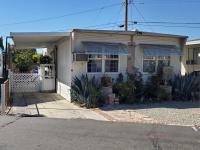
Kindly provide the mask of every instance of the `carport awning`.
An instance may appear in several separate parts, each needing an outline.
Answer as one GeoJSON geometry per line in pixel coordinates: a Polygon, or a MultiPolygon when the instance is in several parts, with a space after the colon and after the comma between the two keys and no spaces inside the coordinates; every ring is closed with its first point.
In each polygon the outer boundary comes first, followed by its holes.
{"type": "Polygon", "coordinates": [[[145,56],[178,56],[182,55],[181,49],[180,51],[176,46],[160,45],[141,45],[143,48],[143,52],[145,56]]]}
{"type": "Polygon", "coordinates": [[[114,43],[98,42],[82,42],[83,46],[83,49],[75,51],[75,53],[88,54],[97,54],[114,55],[128,55],[128,49],[126,45],[121,43],[114,43]]]}
{"type": "Polygon", "coordinates": [[[13,39],[14,43],[17,49],[18,48],[37,48],[45,48],[53,43],[55,43],[59,41],[61,39],[65,37],[69,37],[70,34],[67,32],[11,32],[10,35],[13,39]]]}

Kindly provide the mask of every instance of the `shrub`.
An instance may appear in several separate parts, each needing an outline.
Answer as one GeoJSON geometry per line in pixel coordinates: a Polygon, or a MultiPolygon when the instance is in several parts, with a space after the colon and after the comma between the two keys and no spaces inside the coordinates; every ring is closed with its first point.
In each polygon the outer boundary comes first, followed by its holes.
{"type": "Polygon", "coordinates": [[[143,86],[144,88],[143,83],[142,74],[138,71],[137,71],[133,74],[128,74],[128,79],[127,79],[130,84],[134,84],[135,88],[134,93],[135,100],[138,101],[143,95],[143,86]]]}
{"type": "Polygon", "coordinates": [[[152,99],[157,99],[159,90],[160,89],[159,85],[160,87],[159,82],[159,77],[155,76],[150,76],[152,77],[149,77],[146,83],[144,88],[144,92],[143,94],[145,99],[150,99],[154,100],[152,99]]]}
{"type": "Polygon", "coordinates": [[[46,56],[40,56],[40,64],[50,64],[52,62],[52,58],[50,56],[44,55],[46,56]]]}
{"type": "Polygon", "coordinates": [[[117,79],[116,78],[116,82],[113,86],[113,92],[117,95],[115,96],[119,97],[121,103],[132,103],[134,102],[134,98],[135,84],[133,78],[131,78],[128,74],[127,78],[127,81],[124,81],[122,73],[121,75],[120,73],[117,79]]]}
{"type": "Polygon", "coordinates": [[[32,57],[34,64],[39,64],[40,60],[40,57],[42,57],[42,54],[34,54],[32,57]]]}
{"type": "Polygon", "coordinates": [[[170,99],[170,97],[169,93],[167,93],[165,89],[159,88],[158,90],[157,97],[159,101],[165,101],[170,99]]]}
{"type": "Polygon", "coordinates": [[[198,87],[200,86],[199,79],[199,78],[195,76],[190,74],[191,75],[179,76],[181,75],[176,75],[173,80],[172,83],[172,93],[173,99],[178,100],[192,100],[194,98],[194,94],[199,91],[198,87]]]}
{"type": "Polygon", "coordinates": [[[88,108],[93,108],[98,106],[99,104],[98,100],[100,96],[100,85],[95,79],[95,77],[94,77],[91,79],[89,79],[87,75],[82,75],[80,78],[76,77],[73,80],[72,86],[71,89],[71,96],[72,102],[74,102],[85,105],[88,108]]]}

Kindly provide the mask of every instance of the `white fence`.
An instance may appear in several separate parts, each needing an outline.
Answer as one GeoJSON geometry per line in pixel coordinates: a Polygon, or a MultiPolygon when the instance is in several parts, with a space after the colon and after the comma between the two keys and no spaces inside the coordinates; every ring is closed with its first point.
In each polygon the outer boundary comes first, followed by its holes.
{"type": "Polygon", "coordinates": [[[39,92],[40,90],[40,76],[38,74],[34,73],[14,73],[10,72],[10,78],[11,88],[11,92],[15,93],[24,92],[39,92]]]}

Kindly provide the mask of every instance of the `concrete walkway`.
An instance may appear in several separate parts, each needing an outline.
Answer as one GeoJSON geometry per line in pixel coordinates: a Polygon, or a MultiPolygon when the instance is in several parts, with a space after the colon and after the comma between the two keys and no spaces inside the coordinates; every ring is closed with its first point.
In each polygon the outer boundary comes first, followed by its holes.
{"type": "Polygon", "coordinates": [[[14,115],[35,116],[41,116],[51,118],[73,119],[79,119],[77,118],[83,119],[87,119],[100,120],[107,121],[107,119],[101,115],[97,113],[92,110],[81,108],[69,102],[61,96],[55,93],[17,93],[19,94],[14,94],[14,105],[9,113],[10,115],[14,115]]]}

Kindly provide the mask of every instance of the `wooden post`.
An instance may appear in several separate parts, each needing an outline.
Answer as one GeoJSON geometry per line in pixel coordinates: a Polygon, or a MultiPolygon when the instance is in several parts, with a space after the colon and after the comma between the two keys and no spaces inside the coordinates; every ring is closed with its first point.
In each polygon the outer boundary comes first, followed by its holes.
{"type": "Polygon", "coordinates": [[[125,0],[125,31],[128,31],[128,0],[125,0]]]}

